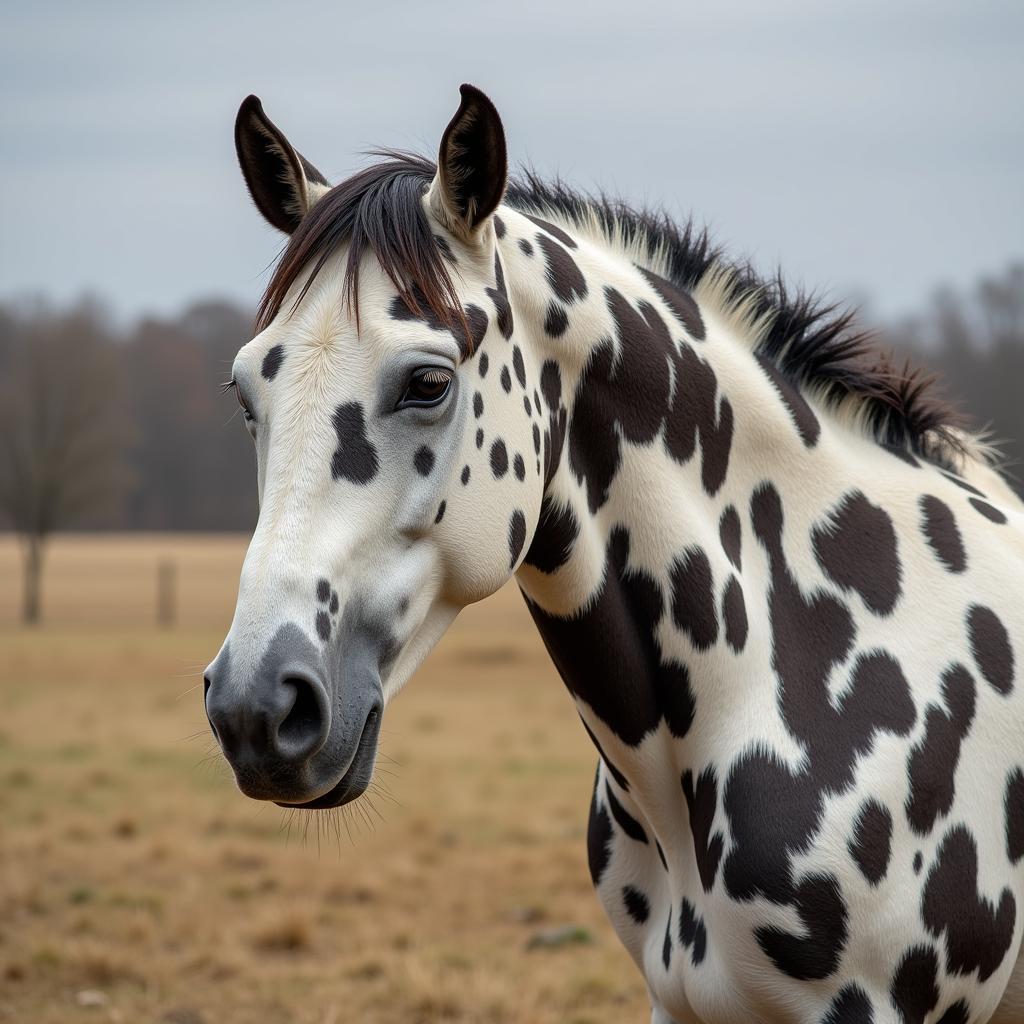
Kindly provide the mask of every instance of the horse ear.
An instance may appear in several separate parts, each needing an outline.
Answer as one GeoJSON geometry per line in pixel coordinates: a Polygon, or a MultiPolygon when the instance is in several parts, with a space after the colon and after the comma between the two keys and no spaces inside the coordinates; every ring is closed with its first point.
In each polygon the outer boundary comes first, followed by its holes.
{"type": "Polygon", "coordinates": [[[501,202],[507,182],[506,142],[500,118],[492,102],[479,89],[464,83],[460,88],[461,105],[445,131],[440,145],[436,177],[431,188],[431,202],[434,209],[457,236],[469,239],[485,223],[501,202]]]}
{"type": "Polygon", "coordinates": [[[266,115],[258,97],[250,95],[241,103],[235,123],[235,145],[240,166],[249,191],[258,209],[270,224],[287,234],[292,233],[312,206],[330,187],[323,175],[292,147],[284,135],[266,115]]]}

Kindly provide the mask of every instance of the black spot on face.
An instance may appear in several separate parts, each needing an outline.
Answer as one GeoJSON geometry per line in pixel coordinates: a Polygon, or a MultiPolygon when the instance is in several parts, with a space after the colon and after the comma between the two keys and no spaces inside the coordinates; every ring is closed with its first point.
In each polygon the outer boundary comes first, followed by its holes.
{"type": "Polygon", "coordinates": [[[884,510],[870,502],[862,492],[854,490],[847,493],[828,520],[814,529],[812,536],[815,554],[824,571],[844,590],[852,590],[858,593],[868,608],[879,615],[890,614],[901,592],[901,571],[895,531],[890,517],[884,510]]]}
{"type": "Polygon", "coordinates": [[[1013,652],[1007,630],[996,613],[986,606],[972,605],[968,613],[967,624],[972,652],[983,677],[992,688],[1005,696],[1013,691],[1015,669],[1013,652]]]}
{"type": "Polygon", "coordinates": [[[333,480],[344,479],[357,484],[366,484],[375,477],[378,469],[378,460],[376,448],[369,440],[366,433],[362,405],[356,401],[338,405],[332,420],[338,443],[338,447],[333,455],[331,468],[333,480]]]}
{"type": "Polygon", "coordinates": [[[568,316],[563,306],[553,300],[548,306],[545,316],[544,329],[549,337],[558,338],[564,334],[569,325],[568,316]]]}
{"type": "Polygon", "coordinates": [[[315,621],[316,631],[320,639],[326,644],[330,639],[331,633],[331,622],[328,613],[320,609],[316,614],[315,621]]]}
{"type": "Polygon", "coordinates": [[[492,444],[490,452],[490,463],[493,475],[497,479],[503,478],[508,469],[508,456],[506,446],[500,438],[495,440],[492,444]]]}
{"type": "Polygon", "coordinates": [[[329,582],[325,579],[320,579],[317,584],[316,590],[317,600],[322,603],[327,603],[331,594],[331,587],[329,582]]]}
{"type": "Polygon", "coordinates": [[[887,872],[890,857],[893,824],[891,815],[887,808],[874,799],[869,799],[862,806],[858,814],[848,846],[851,855],[867,881],[873,886],[878,885],[887,872]]]}
{"type": "Polygon", "coordinates": [[[529,240],[525,238],[520,238],[518,244],[520,249],[525,256],[530,257],[533,255],[533,247],[529,240]]]}
{"type": "Polygon", "coordinates": [[[482,428],[478,428],[476,432],[475,442],[477,449],[481,449],[483,445],[484,439],[484,432],[482,428]]]}
{"type": "Polygon", "coordinates": [[[650,913],[650,908],[648,899],[641,891],[632,886],[628,885],[622,888],[622,897],[624,906],[629,916],[636,924],[641,925],[647,921],[650,913]]]}
{"type": "Polygon", "coordinates": [[[480,392],[475,392],[473,399],[473,411],[476,418],[482,416],[484,409],[483,399],[480,392]]]}
{"type": "Polygon", "coordinates": [[[527,416],[532,418],[532,405],[528,394],[524,394],[523,399],[524,410],[527,416]]]}
{"type": "Polygon", "coordinates": [[[979,982],[984,982],[998,969],[1012,943],[1016,912],[1014,897],[1008,888],[1003,889],[996,905],[978,891],[978,857],[974,837],[964,825],[957,825],[946,832],[926,881],[922,897],[921,917],[929,931],[939,940],[945,933],[946,945],[946,968],[949,973],[970,974],[977,969],[979,982]]]}
{"type": "Polygon", "coordinates": [[[510,568],[514,569],[522,551],[526,535],[526,523],[524,513],[517,509],[513,513],[510,519],[508,539],[510,554],[510,568]]]}
{"type": "Polygon", "coordinates": [[[442,500],[438,508],[435,518],[434,523],[439,524],[442,520],[444,516],[446,509],[446,501],[442,500]]]}
{"type": "Polygon", "coordinates": [[[966,567],[966,555],[960,533],[953,513],[949,506],[933,495],[925,494],[919,500],[922,519],[922,531],[935,554],[950,572],[961,573],[966,567]]]}
{"type": "Polygon", "coordinates": [[[417,450],[414,457],[414,465],[417,472],[422,476],[428,476],[432,471],[435,461],[435,457],[433,451],[428,447],[424,445],[417,450]]]}
{"type": "Polygon", "coordinates": [[[1007,523],[1007,518],[1001,511],[985,501],[978,498],[973,497],[968,500],[973,508],[987,519],[994,523],[1001,525],[1007,523]]]}
{"type": "Polygon", "coordinates": [[[461,330],[456,330],[455,335],[463,358],[467,357],[470,351],[477,352],[486,334],[488,326],[488,315],[476,305],[470,304],[465,307],[466,322],[469,328],[469,340],[467,349],[466,336],[461,330]]]}
{"type": "Polygon", "coordinates": [[[923,865],[923,858],[921,852],[917,851],[914,856],[912,866],[915,875],[919,874],[923,865]]]}
{"type": "Polygon", "coordinates": [[[284,350],[283,345],[278,344],[270,348],[263,358],[261,366],[261,375],[268,381],[273,381],[277,375],[283,362],[284,356],[284,350]]]}
{"type": "Polygon", "coordinates": [[[486,377],[489,366],[489,360],[486,352],[482,352],[479,358],[479,362],[478,366],[479,374],[482,379],[486,377]]]}
{"type": "MultiPolygon", "coordinates": [[[[401,296],[395,295],[388,310],[392,319],[404,322],[419,322],[433,330],[450,333],[458,345],[463,359],[478,348],[486,333],[488,325],[488,318],[485,312],[474,304],[467,305],[463,311],[469,331],[468,337],[460,326],[450,327],[432,310],[423,293],[418,287],[414,286],[410,289],[410,296],[418,308],[412,309],[401,296]]],[[[451,323],[458,324],[457,310],[452,310],[451,323]]]]}
{"type": "Polygon", "coordinates": [[[671,568],[672,608],[673,619],[678,628],[684,631],[698,650],[707,649],[715,643],[718,637],[718,621],[716,612],[711,565],[706,554],[700,547],[693,547],[686,550],[671,568]]]}
{"type": "Polygon", "coordinates": [[[468,465],[464,465],[462,470],[460,479],[463,486],[467,485],[469,481],[470,477],[470,468],[468,465]]]}
{"type": "Polygon", "coordinates": [[[505,393],[508,394],[511,392],[511,376],[507,366],[503,366],[501,371],[500,378],[501,385],[505,393]]]}
{"type": "Polygon", "coordinates": [[[541,447],[540,443],[541,439],[539,426],[535,423],[533,426],[532,431],[533,444],[535,455],[539,456],[541,447]]]}
{"type": "Polygon", "coordinates": [[[492,218],[497,238],[500,240],[504,238],[506,234],[506,226],[502,218],[495,213],[492,218]]]}
{"type": "Polygon", "coordinates": [[[938,1002],[939,994],[937,983],[938,961],[934,950],[929,945],[910,948],[905,954],[895,972],[890,988],[890,997],[893,1005],[900,1014],[903,1024],[924,1024],[926,1017],[938,1002]]]}
{"type": "Polygon", "coordinates": [[[671,931],[672,929],[672,917],[670,908],[663,942],[662,953],[662,960],[666,972],[670,966],[673,947],[671,931]]]}
{"type": "Polygon", "coordinates": [[[463,309],[468,330],[468,337],[461,329],[457,328],[453,331],[463,358],[478,350],[486,334],[488,327],[488,317],[485,311],[474,304],[469,304],[463,309]]]}
{"type": "Polygon", "coordinates": [[[515,476],[519,481],[523,481],[525,478],[525,464],[522,455],[516,452],[513,462],[513,468],[515,476]]]}
{"type": "Polygon", "coordinates": [[[337,592],[332,590],[329,606],[329,611],[331,615],[336,615],[339,608],[339,598],[337,592]]]}

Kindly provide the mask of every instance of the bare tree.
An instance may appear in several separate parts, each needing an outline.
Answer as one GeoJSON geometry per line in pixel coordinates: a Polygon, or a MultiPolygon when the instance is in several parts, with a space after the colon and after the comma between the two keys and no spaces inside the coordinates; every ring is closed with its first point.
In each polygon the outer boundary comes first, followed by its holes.
{"type": "Polygon", "coordinates": [[[950,395],[961,403],[975,426],[989,429],[1004,456],[1004,466],[1014,487],[1024,496],[1021,468],[1024,463],[1024,408],[1019,397],[1024,379],[1024,264],[1012,263],[1001,272],[985,278],[966,295],[946,287],[937,290],[928,308],[913,321],[908,321],[888,331],[891,341],[905,352],[914,352],[944,374],[950,395]]]}
{"type": "Polygon", "coordinates": [[[23,619],[27,623],[39,622],[41,611],[41,577],[45,543],[55,530],[77,524],[108,501],[119,482],[120,453],[123,439],[118,398],[118,368],[115,349],[102,325],[102,315],[95,305],[84,303],[66,315],[54,316],[35,310],[14,341],[6,346],[0,383],[0,509],[21,537],[24,547],[23,619]]]}

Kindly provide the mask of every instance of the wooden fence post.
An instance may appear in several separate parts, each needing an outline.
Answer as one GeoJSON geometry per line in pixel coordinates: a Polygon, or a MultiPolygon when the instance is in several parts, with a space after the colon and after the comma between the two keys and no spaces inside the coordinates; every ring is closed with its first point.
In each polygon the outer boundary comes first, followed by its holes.
{"type": "Polygon", "coordinates": [[[164,628],[169,628],[175,625],[177,616],[176,599],[176,585],[177,569],[176,564],[171,560],[167,559],[159,562],[157,569],[157,619],[158,625],[164,628]]]}

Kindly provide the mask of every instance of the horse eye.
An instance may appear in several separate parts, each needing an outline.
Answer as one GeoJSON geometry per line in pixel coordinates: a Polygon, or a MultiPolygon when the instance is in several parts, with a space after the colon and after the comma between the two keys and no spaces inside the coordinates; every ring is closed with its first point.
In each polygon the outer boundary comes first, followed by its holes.
{"type": "Polygon", "coordinates": [[[241,391],[237,381],[232,377],[220,386],[221,393],[234,392],[237,401],[242,411],[244,420],[248,423],[255,423],[255,418],[241,391]]]}
{"type": "Polygon", "coordinates": [[[236,389],[236,395],[243,414],[243,419],[248,423],[254,422],[255,418],[244,398],[242,396],[240,390],[236,389]]]}
{"type": "Polygon", "coordinates": [[[427,408],[438,405],[447,397],[452,381],[452,374],[450,370],[438,367],[424,367],[414,371],[397,406],[398,409],[409,407],[427,408]]]}

